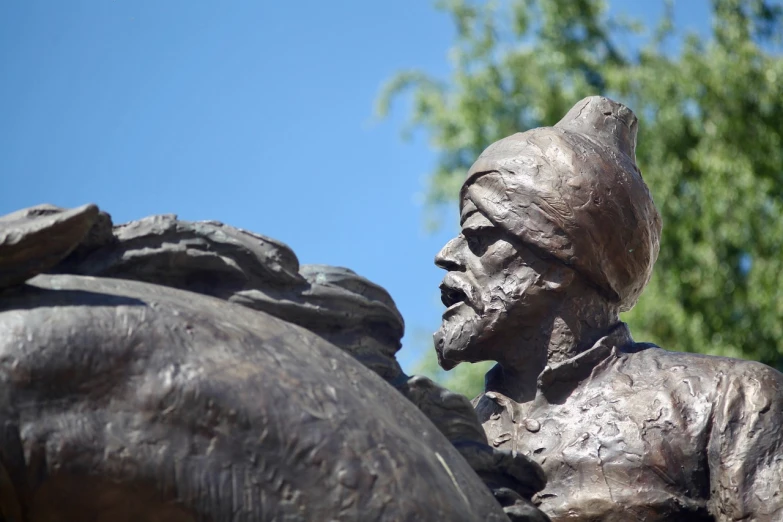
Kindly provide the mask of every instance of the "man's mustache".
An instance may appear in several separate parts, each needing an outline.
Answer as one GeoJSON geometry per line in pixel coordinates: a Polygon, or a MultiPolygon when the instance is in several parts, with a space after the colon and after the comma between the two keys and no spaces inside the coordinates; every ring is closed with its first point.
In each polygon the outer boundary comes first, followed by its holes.
{"type": "Polygon", "coordinates": [[[483,312],[483,302],[476,285],[472,282],[466,274],[459,272],[449,272],[444,278],[440,285],[441,295],[441,299],[444,305],[448,307],[459,302],[464,302],[472,308],[478,313],[483,312]]]}

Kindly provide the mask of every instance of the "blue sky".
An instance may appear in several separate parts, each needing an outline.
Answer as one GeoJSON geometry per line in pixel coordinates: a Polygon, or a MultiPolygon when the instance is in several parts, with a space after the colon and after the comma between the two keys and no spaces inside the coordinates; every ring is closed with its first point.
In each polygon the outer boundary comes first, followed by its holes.
{"type": "MultiPolygon", "coordinates": [[[[0,214],[44,202],[66,207],[95,202],[119,223],[153,214],[174,213],[187,220],[214,219],[274,237],[290,244],[302,262],[346,266],[385,287],[395,299],[408,325],[400,362],[410,371],[427,343],[420,340],[437,327],[442,309],[437,288],[443,274],[431,263],[435,254],[456,229],[456,222],[433,234],[424,230],[421,200],[425,177],[435,164],[436,154],[423,139],[402,142],[399,131],[408,111],[405,103],[398,103],[388,120],[373,119],[373,105],[381,85],[399,69],[418,68],[446,78],[449,71],[447,56],[453,33],[449,19],[425,0],[301,2],[145,0],[44,1],[28,0],[0,4],[0,214]]],[[[677,5],[677,22],[700,31],[707,30],[707,0],[681,0],[677,5]]],[[[660,17],[663,1],[612,1],[611,9],[650,21],[660,17]]]]}

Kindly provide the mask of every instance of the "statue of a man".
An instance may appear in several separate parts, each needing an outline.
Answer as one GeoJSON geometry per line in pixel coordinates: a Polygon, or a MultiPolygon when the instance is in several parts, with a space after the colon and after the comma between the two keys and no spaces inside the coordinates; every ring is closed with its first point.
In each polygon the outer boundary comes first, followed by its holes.
{"type": "Polygon", "coordinates": [[[549,483],[536,500],[553,521],[783,520],[783,374],[760,363],[669,351],[634,341],[618,314],[632,308],[651,276],[659,248],[661,220],[635,161],[637,119],[627,107],[602,97],[582,99],[556,126],[516,134],[491,145],[472,166],[460,193],[461,233],[439,252],[435,264],[449,271],[441,286],[446,311],[434,341],[441,365],[448,370],[463,361],[497,360],[498,364],[486,375],[486,391],[473,401],[491,444],[530,457],[543,466],[549,483]]]}

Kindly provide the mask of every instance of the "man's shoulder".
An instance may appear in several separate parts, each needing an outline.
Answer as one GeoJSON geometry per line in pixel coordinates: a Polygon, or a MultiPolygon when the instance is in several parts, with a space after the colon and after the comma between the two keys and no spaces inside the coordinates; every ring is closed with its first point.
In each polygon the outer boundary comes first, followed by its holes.
{"type": "Polygon", "coordinates": [[[626,364],[652,372],[665,372],[670,374],[691,375],[735,385],[747,384],[758,388],[761,393],[766,391],[772,394],[783,394],[783,373],[760,362],[727,357],[686,352],[669,351],[650,343],[636,343],[618,352],[618,356],[625,360],[626,364]]]}

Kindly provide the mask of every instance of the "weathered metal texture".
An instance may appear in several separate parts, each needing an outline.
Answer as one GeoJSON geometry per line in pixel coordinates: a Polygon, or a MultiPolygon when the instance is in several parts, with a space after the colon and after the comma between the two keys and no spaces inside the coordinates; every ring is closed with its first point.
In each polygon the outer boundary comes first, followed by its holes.
{"type": "Polygon", "coordinates": [[[0,288],[22,283],[29,278],[52,267],[71,253],[84,238],[95,222],[98,215],[98,208],[94,205],[87,205],[74,209],[65,210],[49,205],[41,205],[25,209],[0,217],[0,288]]]}
{"type": "Polygon", "coordinates": [[[67,275],[41,275],[24,285],[4,290],[0,304],[0,422],[3,426],[0,457],[20,507],[3,504],[5,518],[20,509],[28,521],[73,520],[214,520],[504,520],[502,509],[462,457],[426,417],[392,387],[348,355],[307,330],[262,313],[206,296],[138,282],[67,275]]]}
{"type": "Polygon", "coordinates": [[[170,215],[150,217],[110,229],[100,223],[100,230],[91,234],[93,238],[104,238],[79,247],[71,256],[55,267],[55,271],[138,280],[204,293],[265,312],[308,329],[345,351],[386,380],[421,410],[451,442],[496,495],[503,498],[508,516],[515,520],[545,520],[545,516],[533,508],[529,501],[533,494],[542,489],[546,481],[541,468],[525,457],[491,447],[471,405],[463,396],[450,392],[424,377],[407,377],[395,359],[404,330],[403,320],[389,294],[380,287],[345,268],[317,265],[300,266],[292,250],[279,241],[217,222],[187,222],[170,215]]]}
{"type": "Polygon", "coordinates": [[[670,521],[742,520],[777,521],[783,519],[783,390],[783,375],[760,363],[686,353],[669,352],[652,345],[634,343],[624,325],[620,325],[587,351],[542,371],[534,399],[518,403],[504,394],[503,378],[496,371],[489,375],[487,392],[475,401],[491,444],[529,456],[541,464],[550,481],[536,499],[553,520],[670,521]]]}
{"type": "Polygon", "coordinates": [[[4,287],[0,327],[7,330],[0,352],[0,370],[6,402],[3,412],[7,439],[0,443],[0,513],[15,520],[62,520],[98,516],[100,520],[286,520],[505,519],[493,495],[506,505],[506,517],[516,521],[544,521],[548,518],[530,504],[530,497],[546,483],[540,467],[524,457],[490,447],[470,402],[423,377],[405,376],[395,358],[405,326],[388,292],[347,269],[320,265],[300,266],[295,254],[281,242],[217,222],[187,222],[170,215],[154,216],[113,228],[110,216],[91,205],[72,211],[44,205],[1,218],[10,241],[0,244],[0,257],[20,275],[0,280],[4,287]],[[367,383],[367,367],[397,389],[367,383]],[[429,485],[402,499],[400,489],[422,480],[429,485]],[[364,366],[340,366],[346,360],[325,355],[343,351],[364,366]],[[40,276],[24,286],[23,279],[42,271],[72,275],[40,276]],[[226,301],[171,290],[166,286],[192,291],[226,301]]]}
{"type": "Polygon", "coordinates": [[[448,271],[441,286],[446,311],[435,341],[440,363],[448,369],[463,361],[493,360],[499,362],[487,375],[485,392],[473,401],[491,444],[540,463],[549,482],[533,501],[555,521],[783,521],[783,374],[759,363],[661,350],[654,345],[634,342],[618,314],[632,307],[649,279],[657,256],[661,221],[635,162],[636,118],[627,106],[595,96],[579,102],[558,125],[514,135],[488,147],[471,169],[461,193],[461,232],[436,256],[436,264],[448,271]]]}
{"type": "Polygon", "coordinates": [[[102,241],[95,247],[82,247],[53,268],[55,272],[136,280],[195,292],[216,297],[270,314],[308,329],[346,350],[389,381],[401,378],[402,371],[394,356],[399,349],[405,323],[385,290],[348,269],[318,265],[301,266],[294,252],[280,241],[214,221],[184,222],[172,214],[147,217],[103,231],[113,239],[102,241]]]}

